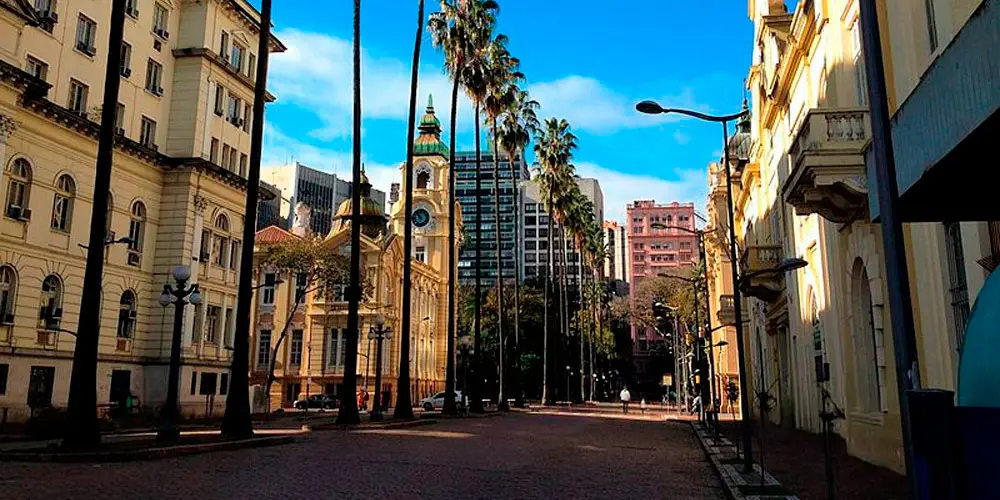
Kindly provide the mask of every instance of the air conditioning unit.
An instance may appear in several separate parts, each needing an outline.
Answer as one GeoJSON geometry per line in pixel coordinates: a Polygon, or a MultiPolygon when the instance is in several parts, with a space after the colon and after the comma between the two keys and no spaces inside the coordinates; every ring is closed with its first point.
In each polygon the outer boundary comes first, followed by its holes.
{"type": "Polygon", "coordinates": [[[46,10],[39,13],[42,20],[50,23],[54,24],[58,22],[58,14],[53,10],[46,10]]]}
{"type": "Polygon", "coordinates": [[[164,40],[169,39],[169,32],[162,28],[158,28],[155,30],[155,34],[160,37],[164,39],[164,40]]]}
{"type": "Polygon", "coordinates": [[[125,78],[129,78],[131,75],[131,68],[126,67],[122,67],[120,71],[121,76],[125,78]]]}
{"type": "Polygon", "coordinates": [[[141,256],[138,252],[130,251],[127,258],[127,264],[133,266],[139,266],[141,262],[141,256]]]}

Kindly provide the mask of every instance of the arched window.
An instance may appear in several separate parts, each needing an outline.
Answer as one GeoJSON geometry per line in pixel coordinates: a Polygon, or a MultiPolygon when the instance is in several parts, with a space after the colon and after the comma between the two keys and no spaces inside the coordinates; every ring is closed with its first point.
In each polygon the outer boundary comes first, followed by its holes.
{"type": "Polygon", "coordinates": [[[117,338],[128,339],[133,337],[135,329],[137,312],[136,305],[136,296],[131,290],[127,290],[121,294],[117,331],[117,338]]]}
{"type": "Polygon", "coordinates": [[[16,272],[11,266],[2,266],[0,269],[0,324],[8,325],[13,324],[17,285],[17,277],[16,272]]]}
{"type": "Polygon", "coordinates": [[[19,220],[27,220],[30,216],[30,210],[28,210],[30,188],[32,177],[32,171],[29,163],[26,159],[20,158],[13,161],[8,171],[7,207],[5,213],[8,217],[19,220]]]}
{"type": "Polygon", "coordinates": [[[852,274],[852,291],[853,301],[852,314],[853,342],[855,353],[854,357],[859,411],[867,413],[874,413],[882,410],[882,370],[879,352],[883,343],[879,339],[880,333],[875,328],[872,298],[868,273],[862,260],[858,258],[855,262],[852,274]]]}
{"type": "Polygon", "coordinates": [[[58,178],[55,186],[55,190],[52,214],[51,227],[59,231],[68,232],[70,228],[73,204],[76,189],[74,180],[67,174],[63,174],[58,178]]]}
{"type": "Polygon", "coordinates": [[[140,266],[143,249],[146,215],[146,207],[140,200],[133,203],[131,210],[131,218],[129,231],[128,256],[128,264],[134,266],[140,266]]]}
{"type": "Polygon", "coordinates": [[[54,275],[49,275],[43,280],[41,290],[39,320],[39,327],[48,330],[55,330],[59,328],[62,316],[62,306],[63,288],[62,283],[58,276],[54,275]]]}
{"type": "Polygon", "coordinates": [[[427,189],[430,179],[430,173],[425,171],[421,171],[417,175],[416,189],[427,189]]]}
{"type": "Polygon", "coordinates": [[[223,267],[227,267],[230,254],[230,241],[229,237],[230,227],[230,223],[228,218],[225,214],[221,213],[215,218],[215,233],[213,245],[213,263],[218,266],[223,267]]]}

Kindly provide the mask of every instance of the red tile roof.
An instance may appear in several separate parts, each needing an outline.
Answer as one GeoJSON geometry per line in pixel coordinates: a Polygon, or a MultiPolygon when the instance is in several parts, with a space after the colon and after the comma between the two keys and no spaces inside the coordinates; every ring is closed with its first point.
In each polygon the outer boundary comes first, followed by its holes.
{"type": "Polygon", "coordinates": [[[272,225],[258,231],[255,235],[255,244],[259,245],[264,244],[271,244],[278,243],[290,237],[293,238],[298,238],[298,236],[275,225],[272,225]]]}

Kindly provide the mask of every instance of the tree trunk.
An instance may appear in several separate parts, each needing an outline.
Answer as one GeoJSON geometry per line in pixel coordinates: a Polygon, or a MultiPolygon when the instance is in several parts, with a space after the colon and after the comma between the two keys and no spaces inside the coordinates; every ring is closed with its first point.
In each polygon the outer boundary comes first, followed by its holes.
{"type": "MultiPolygon", "coordinates": [[[[559,224],[559,242],[560,250],[558,253],[560,260],[559,270],[560,290],[560,324],[561,330],[566,346],[566,362],[569,363],[571,353],[570,344],[571,340],[570,336],[569,321],[567,274],[568,269],[567,265],[566,244],[565,230],[563,224],[559,224]]],[[[570,386],[567,382],[567,386],[566,401],[572,401],[570,386]]]]}
{"type": "Polygon", "coordinates": [[[445,401],[443,406],[442,413],[450,415],[457,414],[457,407],[455,397],[457,372],[456,371],[456,284],[457,280],[456,271],[456,265],[455,204],[455,180],[456,130],[458,99],[460,83],[457,73],[454,77],[451,98],[451,104],[449,134],[449,145],[450,149],[448,183],[448,197],[449,201],[448,214],[449,225],[448,232],[448,314],[445,401]]]}
{"type": "Polygon", "coordinates": [[[352,199],[350,261],[350,276],[348,294],[348,311],[345,353],[343,388],[340,395],[341,403],[336,423],[354,425],[360,422],[356,395],[357,381],[356,377],[357,349],[359,334],[359,311],[361,295],[360,277],[361,265],[361,198],[360,194],[361,176],[361,61],[360,16],[361,0],[354,0],[353,80],[353,142],[352,177],[353,182],[352,199]]]}
{"type": "Polygon", "coordinates": [[[553,249],[554,243],[554,232],[552,211],[553,195],[552,188],[550,185],[548,196],[548,224],[547,228],[548,242],[547,262],[545,275],[543,331],[543,376],[542,399],[543,404],[549,404],[552,394],[549,388],[549,384],[548,377],[550,365],[549,352],[549,340],[550,334],[549,330],[550,308],[550,290],[552,283],[552,274],[554,267],[554,253],[553,249]]]}
{"type": "Polygon", "coordinates": [[[579,258],[578,277],[578,300],[580,313],[577,317],[579,336],[579,370],[580,400],[585,400],[585,340],[584,329],[581,323],[583,319],[583,294],[584,290],[583,279],[584,274],[583,270],[582,247],[577,243],[577,254],[579,258]]]}
{"type": "Polygon", "coordinates": [[[495,231],[497,278],[497,328],[499,351],[498,399],[497,404],[499,410],[509,409],[505,392],[504,380],[507,372],[505,364],[505,340],[503,327],[504,313],[503,286],[502,218],[500,210],[500,184],[499,153],[496,123],[496,117],[491,117],[493,143],[494,204],[495,220],[495,231]]]}
{"type": "Polygon", "coordinates": [[[250,160],[248,175],[241,255],[237,308],[229,391],[227,395],[225,412],[221,430],[223,435],[230,437],[247,437],[253,435],[249,395],[249,346],[250,319],[253,293],[252,284],[254,241],[256,225],[264,119],[264,110],[270,42],[271,16],[271,0],[263,0],[261,6],[260,29],[257,54],[258,58],[254,100],[250,160]]]}
{"type": "Polygon", "coordinates": [[[515,158],[519,158],[517,150],[509,153],[509,167],[511,174],[511,180],[513,200],[513,228],[514,234],[513,245],[514,267],[514,340],[511,354],[514,364],[512,373],[515,404],[517,408],[524,408],[524,390],[519,341],[520,333],[520,285],[521,275],[519,254],[520,250],[519,241],[520,222],[519,217],[519,188],[515,166],[515,158]]]}
{"type": "Polygon", "coordinates": [[[480,106],[478,101],[475,105],[475,133],[476,197],[476,267],[474,301],[475,312],[474,317],[474,348],[471,374],[470,395],[470,412],[479,413],[484,412],[480,388],[482,383],[481,361],[482,357],[481,348],[481,316],[482,296],[481,292],[482,256],[482,186],[481,181],[480,106]]]}
{"type": "Polygon", "coordinates": [[[400,359],[400,371],[397,381],[397,402],[394,412],[395,419],[413,419],[410,381],[409,359],[410,353],[412,264],[412,230],[413,180],[413,152],[415,139],[416,111],[419,71],[420,49],[424,24],[424,0],[418,0],[418,17],[412,67],[408,123],[404,202],[403,281],[401,312],[400,359]]]}

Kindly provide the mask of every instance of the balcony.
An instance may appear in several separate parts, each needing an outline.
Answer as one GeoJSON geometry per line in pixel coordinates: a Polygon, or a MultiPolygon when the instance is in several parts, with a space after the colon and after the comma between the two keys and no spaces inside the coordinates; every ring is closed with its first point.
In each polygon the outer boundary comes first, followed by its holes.
{"type": "Polygon", "coordinates": [[[795,138],[790,150],[792,170],[782,189],[783,199],[795,207],[797,215],[807,215],[815,213],[828,220],[838,223],[847,223],[862,217],[867,209],[867,184],[863,151],[871,136],[870,124],[867,110],[859,108],[830,109],[826,108],[814,108],[808,112],[795,138]]]}
{"type": "Polygon", "coordinates": [[[735,324],[735,304],[733,295],[720,295],[720,305],[717,314],[718,321],[722,324],[727,325],[735,324]]]}
{"type": "Polygon", "coordinates": [[[784,290],[784,273],[778,272],[768,272],[776,269],[783,260],[783,248],[778,245],[751,245],[746,248],[741,260],[742,277],[739,289],[748,296],[755,297],[768,302],[776,300],[784,290]]]}

